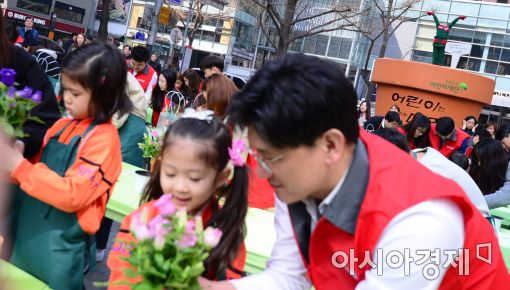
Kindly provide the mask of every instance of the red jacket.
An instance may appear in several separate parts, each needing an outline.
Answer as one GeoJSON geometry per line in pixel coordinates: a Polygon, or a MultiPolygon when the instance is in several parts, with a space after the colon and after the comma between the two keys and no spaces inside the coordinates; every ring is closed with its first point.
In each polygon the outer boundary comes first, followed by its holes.
{"type": "Polygon", "coordinates": [[[157,83],[157,76],[158,78],[157,72],[149,65],[147,63],[143,71],[136,73],[134,72],[132,68],[128,69],[129,73],[133,74],[140,84],[145,92],[147,92],[149,87],[149,84],[151,84],[151,89],[150,87],[151,91],[153,88],[157,83]]]}
{"type": "Polygon", "coordinates": [[[436,124],[432,124],[431,129],[429,133],[429,138],[431,147],[437,150],[443,154],[447,158],[455,151],[461,148],[461,146],[465,139],[469,138],[469,135],[460,129],[456,128],[450,139],[445,142],[440,147],[441,141],[440,137],[436,133],[436,124]]]}
{"type": "Polygon", "coordinates": [[[355,289],[356,285],[365,278],[366,271],[370,269],[370,264],[360,265],[365,260],[365,253],[370,257],[375,256],[375,248],[385,228],[394,217],[405,210],[424,201],[440,198],[448,198],[455,202],[463,212],[465,229],[464,249],[468,249],[470,254],[463,256],[466,260],[457,267],[450,266],[446,273],[439,289],[507,289],[510,281],[495,233],[487,221],[472,204],[458,185],[452,181],[438,176],[425,168],[402,151],[377,137],[361,131],[361,140],[366,147],[366,152],[359,142],[356,152],[360,151],[368,157],[368,161],[358,161],[363,158],[355,158],[349,172],[345,182],[361,183],[349,185],[350,190],[360,188],[358,194],[350,192],[349,199],[359,200],[359,212],[352,214],[357,224],[340,226],[335,225],[341,218],[330,219],[338,210],[339,204],[347,201],[335,197],[308,239],[302,235],[304,229],[308,228],[296,206],[302,204],[301,211],[306,210],[303,203],[289,205],[289,212],[293,224],[295,235],[311,280],[316,290],[332,290],[355,289]],[[341,257],[336,260],[349,266],[352,262],[355,275],[351,276],[347,270],[352,268],[335,268],[332,263],[332,256],[340,251],[347,254],[346,260],[341,257]],[[477,245],[490,244],[492,252],[477,250],[477,245]],[[469,265],[469,275],[460,275],[460,265],[469,265]],[[477,258],[477,254],[491,258],[490,264],[477,258]],[[341,228],[349,228],[352,233],[341,228]],[[349,255],[353,251],[354,256],[349,255]]]}

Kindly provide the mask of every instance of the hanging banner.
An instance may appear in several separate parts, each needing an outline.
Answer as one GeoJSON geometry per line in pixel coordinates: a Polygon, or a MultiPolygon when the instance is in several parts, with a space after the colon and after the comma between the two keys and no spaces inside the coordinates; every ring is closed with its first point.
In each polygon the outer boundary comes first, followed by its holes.
{"type": "Polygon", "coordinates": [[[159,16],[159,23],[163,25],[169,25],[170,21],[171,13],[172,13],[170,8],[162,6],[160,9],[159,16]]]}
{"type": "MultiPolygon", "coordinates": [[[[109,21],[121,23],[126,23],[129,13],[131,4],[131,0],[112,0],[110,6],[109,15],[109,21]]],[[[102,13],[103,7],[102,0],[98,0],[96,10],[96,19],[100,19],[102,13]]]]}

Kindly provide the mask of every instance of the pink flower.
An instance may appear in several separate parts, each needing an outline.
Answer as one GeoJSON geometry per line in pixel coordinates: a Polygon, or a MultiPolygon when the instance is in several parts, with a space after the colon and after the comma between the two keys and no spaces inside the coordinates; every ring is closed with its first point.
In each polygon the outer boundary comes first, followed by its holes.
{"type": "Polygon", "coordinates": [[[153,130],[151,133],[151,136],[155,138],[158,138],[159,136],[159,132],[157,130],[153,130]]]}
{"type": "Polygon", "coordinates": [[[172,195],[170,194],[164,194],[156,201],[155,205],[163,216],[167,216],[174,215],[177,209],[176,205],[172,202],[172,195]]]}
{"type": "Polygon", "coordinates": [[[166,240],[166,236],[171,230],[170,222],[165,218],[161,215],[158,215],[149,222],[149,230],[152,236],[154,236],[154,245],[155,249],[159,250],[163,249],[166,240]]]}
{"type": "Polygon", "coordinates": [[[151,232],[148,227],[142,219],[141,215],[139,212],[135,212],[132,217],[131,226],[130,224],[131,231],[135,236],[137,239],[141,241],[151,239],[153,238],[153,234],[151,232]]]}
{"type": "Polygon", "coordinates": [[[247,149],[245,142],[241,139],[236,139],[238,140],[233,140],[232,145],[232,147],[228,149],[230,157],[234,166],[243,166],[244,164],[244,159],[242,155],[247,149]]]}
{"type": "Polygon", "coordinates": [[[204,232],[204,243],[208,246],[212,248],[214,248],[218,244],[220,240],[222,235],[222,231],[216,228],[208,227],[204,232]]]}
{"type": "Polygon", "coordinates": [[[189,220],[186,224],[185,231],[180,241],[179,242],[179,246],[182,248],[194,247],[197,241],[197,236],[195,232],[195,221],[193,220],[189,220]]]}

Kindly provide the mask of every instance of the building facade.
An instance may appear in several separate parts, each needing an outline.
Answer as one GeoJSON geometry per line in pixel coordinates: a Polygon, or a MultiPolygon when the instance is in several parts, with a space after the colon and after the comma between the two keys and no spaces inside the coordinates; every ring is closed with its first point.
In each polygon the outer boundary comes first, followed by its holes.
{"type": "Polygon", "coordinates": [[[96,1],[68,0],[3,0],[4,18],[16,26],[23,26],[26,18],[30,17],[34,18],[34,27],[43,35],[47,35],[51,22],[52,15],[55,17],[55,39],[69,36],[72,33],[84,33],[89,26],[95,14],[96,8],[96,1]]]}

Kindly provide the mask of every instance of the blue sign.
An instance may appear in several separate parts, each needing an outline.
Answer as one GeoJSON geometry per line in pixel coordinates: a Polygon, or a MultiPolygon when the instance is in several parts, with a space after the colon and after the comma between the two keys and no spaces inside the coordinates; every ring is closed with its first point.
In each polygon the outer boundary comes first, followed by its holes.
{"type": "Polygon", "coordinates": [[[136,32],[135,37],[136,40],[144,41],[145,39],[145,33],[141,32],[136,32]]]}
{"type": "Polygon", "coordinates": [[[180,5],[182,4],[182,0],[169,0],[170,3],[174,5],[180,5]]]}

